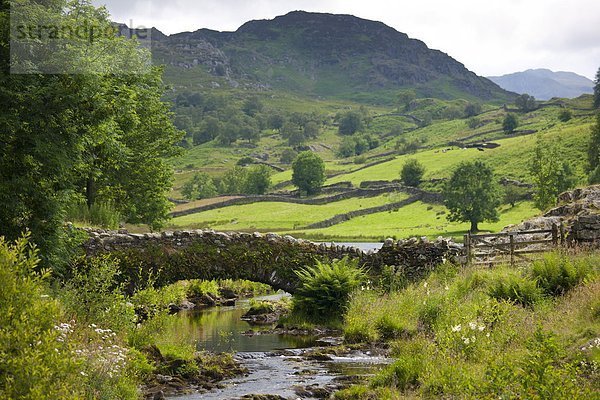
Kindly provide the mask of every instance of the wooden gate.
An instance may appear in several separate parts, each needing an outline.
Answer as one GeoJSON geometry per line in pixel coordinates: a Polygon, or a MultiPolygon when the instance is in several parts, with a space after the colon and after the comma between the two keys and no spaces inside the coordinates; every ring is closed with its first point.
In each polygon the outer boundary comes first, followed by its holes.
{"type": "Polygon", "coordinates": [[[507,264],[514,266],[519,264],[528,263],[539,257],[539,254],[547,252],[563,244],[565,239],[564,227],[554,224],[550,230],[538,230],[505,232],[494,234],[488,234],[474,235],[469,233],[464,236],[464,244],[466,265],[484,265],[507,264]]]}

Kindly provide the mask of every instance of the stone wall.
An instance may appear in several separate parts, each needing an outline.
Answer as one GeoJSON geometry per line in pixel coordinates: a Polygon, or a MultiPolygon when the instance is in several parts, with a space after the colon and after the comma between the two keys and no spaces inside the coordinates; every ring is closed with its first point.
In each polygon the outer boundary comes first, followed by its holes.
{"type": "Polygon", "coordinates": [[[353,247],[317,243],[274,234],[226,233],[200,230],[137,234],[131,234],[125,231],[107,231],[86,229],[90,237],[84,247],[89,258],[107,253],[113,254],[120,262],[124,281],[131,285],[136,285],[136,281],[153,275],[159,285],[168,284],[183,279],[247,279],[268,284],[275,288],[293,293],[298,284],[294,270],[315,264],[316,260],[323,261],[347,257],[358,260],[375,275],[385,265],[397,265],[409,278],[417,278],[446,260],[457,261],[462,247],[448,240],[440,239],[434,242],[414,239],[396,242],[389,238],[379,252],[365,252],[353,247]]]}

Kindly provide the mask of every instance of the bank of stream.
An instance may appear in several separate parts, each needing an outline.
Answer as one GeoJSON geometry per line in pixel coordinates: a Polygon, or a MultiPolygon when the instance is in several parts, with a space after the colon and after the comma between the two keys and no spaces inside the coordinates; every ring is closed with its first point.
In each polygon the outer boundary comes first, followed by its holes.
{"type": "MultiPolygon", "coordinates": [[[[235,359],[248,369],[247,375],[221,382],[218,388],[210,391],[191,394],[177,397],[184,400],[203,399],[229,399],[252,398],[251,395],[269,395],[274,399],[306,399],[327,398],[333,391],[370,375],[389,362],[385,357],[365,350],[355,350],[335,355],[324,355],[320,350],[341,343],[341,338],[328,332],[314,332],[309,335],[274,331],[275,325],[253,325],[241,319],[250,307],[249,300],[238,300],[234,306],[213,307],[201,310],[179,312],[177,322],[172,328],[176,333],[193,341],[198,351],[206,350],[213,352],[231,352],[235,354],[235,359]]],[[[276,295],[257,297],[256,300],[277,300],[286,295],[281,293],[276,295]]]]}

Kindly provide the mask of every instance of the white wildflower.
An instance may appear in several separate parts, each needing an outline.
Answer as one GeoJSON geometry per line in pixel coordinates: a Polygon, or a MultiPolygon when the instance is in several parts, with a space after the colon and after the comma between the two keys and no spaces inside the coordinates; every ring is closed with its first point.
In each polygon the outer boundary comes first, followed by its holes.
{"type": "Polygon", "coordinates": [[[459,324],[457,325],[452,327],[452,332],[460,332],[462,328],[463,327],[459,324]]]}
{"type": "Polygon", "coordinates": [[[476,330],[477,328],[477,323],[475,322],[469,322],[469,326],[471,330],[476,330]]]}

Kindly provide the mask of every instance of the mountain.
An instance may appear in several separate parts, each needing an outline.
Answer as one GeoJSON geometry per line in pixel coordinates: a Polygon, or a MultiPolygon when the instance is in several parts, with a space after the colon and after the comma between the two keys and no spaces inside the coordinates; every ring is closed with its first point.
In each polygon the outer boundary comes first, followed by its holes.
{"type": "Polygon", "coordinates": [[[487,79],[476,75],[460,63],[441,51],[429,49],[424,43],[381,23],[350,16],[295,11],[271,20],[250,21],[234,32],[221,32],[205,29],[166,36],[157,31],[153,31],[153,56],[156,63],[167,65],[167,81],[174,86],[185,86],[211,76],[236,87],[269,88],[289,91],[303,95],[348,98],[364,93],[379,93],[391,101],[399,88],[413,88],[421,97],[458,98],[504,101],[514,96],[487,79]]]}
{"type": "Polygon", "coordinates": [[[487,77],[491,80],[503,88],[510,91],[518,93],[527,93],[541,100],[547,100],[553,97],[570,98],[574,98],[584,94],[593,93],[594,82],[586,77],[570,72],[556,72],[546,69],[531,69],[524,71],[501,76],[487,77]]]}

